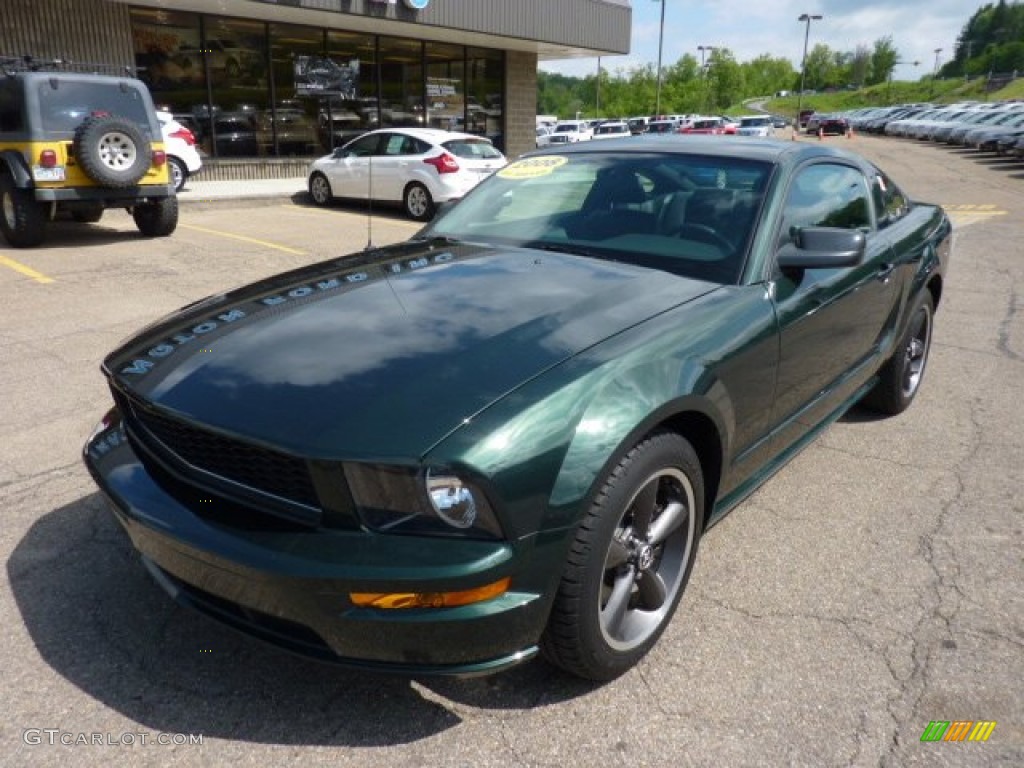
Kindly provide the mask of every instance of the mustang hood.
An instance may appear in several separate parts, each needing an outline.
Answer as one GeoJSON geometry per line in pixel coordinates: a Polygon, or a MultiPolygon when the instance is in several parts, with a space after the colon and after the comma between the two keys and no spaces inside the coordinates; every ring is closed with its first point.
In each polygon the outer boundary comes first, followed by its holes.
{"type": "Polygon", "coordinates": [[[332,458],[412,457],[421,455],[462,422],[529,379],[601,340],[713,289],[715,285],[632,266],[577,256],[521,249],[498,250],[465,245],[437,247],[414,243],[295,271],[192,305],[150,327],[109,356],[103,366],[115,385],[190,420],[309,457],[332,458]]]}

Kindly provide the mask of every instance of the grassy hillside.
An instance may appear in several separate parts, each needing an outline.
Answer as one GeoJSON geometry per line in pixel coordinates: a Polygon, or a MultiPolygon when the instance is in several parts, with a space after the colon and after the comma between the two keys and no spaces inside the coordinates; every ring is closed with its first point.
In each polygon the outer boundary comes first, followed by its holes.
{"type": "MultiPolygon", "coordinates": [[[[950,103],[966,100],[983,101],[995,101],[1003,99],[1024,99],[1024,79],[1019,79],[999,91],[985,92],[985,82],[979,79],[966,84],[961,80],[919,81],[915,82],[893,81],[891,86],[884,84],[851,91],[805,95],[802,101],[802,108],[813,109],[819,112],[835,112],[863,107],[915,102],[950,103]]],[[[797,109],[797,96],[768,100],[763,107],[770,112],[794,117],[797,109]]]]}

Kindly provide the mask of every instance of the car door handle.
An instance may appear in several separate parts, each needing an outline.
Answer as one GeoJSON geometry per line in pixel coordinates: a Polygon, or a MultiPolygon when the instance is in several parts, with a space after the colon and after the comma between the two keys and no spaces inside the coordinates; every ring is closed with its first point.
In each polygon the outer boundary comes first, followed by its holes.
{"type": "Polygon", "coordinates": [[[875,278],[884,283],[888,282],[895,268],[895,264],[891,263],[882,263],[879,267],[875,278]]]}

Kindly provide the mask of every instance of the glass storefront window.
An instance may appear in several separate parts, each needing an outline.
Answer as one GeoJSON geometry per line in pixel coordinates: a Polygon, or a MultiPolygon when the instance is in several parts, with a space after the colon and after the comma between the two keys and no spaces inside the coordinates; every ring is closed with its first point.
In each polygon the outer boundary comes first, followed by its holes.
{"type": "Polygon", "coordinates": [[[425,49],[427,64],[426,91],[427,125],[431,127],[460,132],[465,130],[466,107],[465,48],[461,46],[428,42],[425,49]]]}
{"type": "Polygon", "coordinates": [[[379,113],[377,99],[376,41],[373,36],[335,31],[328,31],[326,61],[321,65],[320,70],[311,72],[311,78],[319,77],[318,135],[322,149],[328,151],[349,141],[368,131],[379,127],[379,113]]]}
{"type": "Polygon", "coordinates": [[[381,127],[422,127],[424,123],[424,97],[423,44],[419,41],[396,38],[381,37],[379,42],[380,74],[380,105],[381,127]]]}
{"type": "Polygon", "coordinates": [[[320,148],[317,131],[318,98],[310,95],[308,87],[311,62],[324,61],[325,31],[317,28],[278,24],[270,24],[273,108],[259,113],[257,125],[257,136],[262,154],[285,157],[317,154],[320,148]]]}
{"type": "Polygon", "coordinates": [[[504,151],[504,93],[505,57],[502,51],[489,49],[467,48],[467,132],[484,136],[491,140],[499,150],[504,151]]]}
{"type": "Polygon", "coordinates": [[[428,126],[487,136],[500,150],[504,148],[503,104],[505,57],[502,51],[344,31],[148,8],[134,8],[130,9],[138,75],[150,86],[157,107],[165,108],[195,133],[201,147],[212,157],[270,157],[309,156],[326,152],[374,128],[428,126]]]}
{"type": "Polygon", "coordinates": [[[204,41],[203,52],[210,83],[209,88],[210,101],[193,108],[202,131],[200,141],[205,150],[217,157],[257,156],[261,153],[257,135],[257,116],[269,107],[268,91],[269,77],[267,58],[267,28],[265,23],[219,17],[203,17],[204,41]]]}
{"type": "Polygon", "coordinates": [[[200,18],[198,14],[149,9],[135,8],[130,10],[135,54],[135,61],[139,76],[148,86],[158,107],[165,108],[177,114],[191,113],[192,104],[206,103],[206,83],[201,57],[195,55],[201,46],[200,18]]]}

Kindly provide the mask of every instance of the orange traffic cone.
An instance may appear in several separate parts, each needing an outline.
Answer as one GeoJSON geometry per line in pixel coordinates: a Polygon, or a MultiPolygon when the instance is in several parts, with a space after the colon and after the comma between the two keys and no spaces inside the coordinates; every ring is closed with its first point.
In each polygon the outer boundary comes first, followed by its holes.
{"type": "Polygon", "coordinates": [[[824,136],[823,130],[824,129],[819,127],[818,134],[818,136],[819,140],[823,140],[824,136]]]}
{"type": "Polygon", "coordinates": [[[852,126],[852,125],[848,127],[846,137],[848,139],[852,139],[854,136],[854,130],[852,126]]]}

